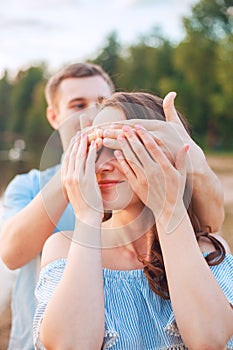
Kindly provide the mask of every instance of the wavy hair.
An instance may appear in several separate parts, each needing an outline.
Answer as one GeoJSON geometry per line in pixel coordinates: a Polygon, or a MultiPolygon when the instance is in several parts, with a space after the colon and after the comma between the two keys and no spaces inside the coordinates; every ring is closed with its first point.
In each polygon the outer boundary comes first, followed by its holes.
{"type": "MultiPolygon", "coordinates": [[[[163,108],[163,99],[148,93],[138,92],[126,93],[128,92],[117,92],[103,102],[101,109],[107,107],[112,107],[121,109],[124,113],[127,119],[150,119],[166,121],[163,108]]],[[[164,263],[161,249],[157,229],[155,224],[151,233],[148,238],[150,246],[150,252],[146,256],[138,255],[138,259],[142,262],[144,268],[144,272],[148,280],[149,285],[154,292],[165,299],[169,299],[169,292],[164,263]]],[[[209,266],[219,264],[224,258],[226,253],[224,247],[221,242],[214,237],[210,235],[211,231],[211,226],[207,227],[203,229],[198,218],[194,213],[191,199],[187,209],[188,214],[196,237],[197,241],[202,237],[207,238],[214,246],[215,250],[207,255],[205,259],[209,266]]],[[[187,132],[190,134],[190,128],[185,118],[177,111],[179,117],[187,132]]]]}

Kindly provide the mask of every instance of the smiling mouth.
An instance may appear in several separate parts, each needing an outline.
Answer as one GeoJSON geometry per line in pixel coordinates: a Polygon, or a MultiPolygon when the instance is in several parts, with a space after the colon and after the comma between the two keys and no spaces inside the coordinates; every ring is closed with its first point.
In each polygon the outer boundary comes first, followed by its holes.
{"type": "Polygon", "coordinates": [[[115,186],[119,184],[125,182],[123,181],[107,180],[105,181],[103,181],[99,182],[99,188],[102,189],[110,188],[115,186]]]}

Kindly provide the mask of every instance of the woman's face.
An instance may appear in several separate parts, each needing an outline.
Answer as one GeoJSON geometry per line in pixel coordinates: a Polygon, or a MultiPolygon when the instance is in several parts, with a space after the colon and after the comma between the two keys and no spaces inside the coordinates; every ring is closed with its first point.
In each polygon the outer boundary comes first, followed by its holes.
{"type": "MultiPolygon", "coordinates": [[[[105,210],[119,210],[127,208],[133,204],[141,204],[141,202],[137,195],[134,193],[123,172],[120,165],[114,155],[114,150],[110,149],[106,147],[102,147],[102,148],[99,152],[98,158],[96,162],[96,169],[97,179],[102,196],[105,210]]],[[[112,107],[106,107],[98,113],[94,121],[93,126],[97,126],[101,124],[106,123],[118,122],[126,119],[123,111],[119,109],[112,107]]]]}

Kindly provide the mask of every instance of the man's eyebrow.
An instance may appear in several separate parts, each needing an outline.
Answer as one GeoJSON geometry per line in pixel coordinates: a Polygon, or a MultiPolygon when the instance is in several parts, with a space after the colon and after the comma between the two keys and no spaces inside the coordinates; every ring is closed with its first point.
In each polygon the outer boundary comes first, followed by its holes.
{"type": "MultiPolygon", "coordinates": [[[[84,102],[88,100],[90,100],[85,97],[78,97],[74,98],[68,101],[67,105],[68,103],[68,105],[79,102],[84,102]]],[[[105,96],[98,96],[96,99],[97,102],[100,103],[105,99],[108,97],[105,96]]]]}
{"type": "Polygon", "coordinates": [[[78,97],[73,99],[72,99],[68,101],[69,104],[75,102],[81,101],[85,101],[87,99],[83,97],[78,97]]]}

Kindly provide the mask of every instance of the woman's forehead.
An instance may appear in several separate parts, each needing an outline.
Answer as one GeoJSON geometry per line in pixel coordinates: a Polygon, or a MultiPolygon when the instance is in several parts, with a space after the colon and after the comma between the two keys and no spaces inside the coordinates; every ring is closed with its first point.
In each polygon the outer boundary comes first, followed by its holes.
{"type": "Polygon", "coordinates": [[[93,126],[97,126],[106,123],[118,122],[126,119],[124,112],[121,109],[113,107],[105,107],[99,112],[97,114],[93,122],[93,126]]]}

